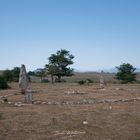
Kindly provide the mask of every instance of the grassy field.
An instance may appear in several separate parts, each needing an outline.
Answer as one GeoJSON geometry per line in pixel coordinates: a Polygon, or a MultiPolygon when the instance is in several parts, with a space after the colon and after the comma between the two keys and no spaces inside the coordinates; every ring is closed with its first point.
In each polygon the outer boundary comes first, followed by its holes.
{"type": "Polygon", "coordinates": [[[0,103],[0,140],[140,140],[140,100],[133,100],[123,101],[126,99],[131,99],[140,98],[140,85],[138,84],[118,85],[120,84],[108,84],[105,89],[100,89],[98,84],[85,85],[81,86],[74,83],[60,83],[52,85],[50,84],[33,83],[32,88],[34,91],[33,95],[35,101],[39,101],[42,103],[36,104],[24,104],[24,96],[20,94],[17,83],[13,83],[9,86],[13,87],[11,89],[7,90],[0,91],[0,96],[9,95],[7,98],[9,102],[19,102],[23,103],[21,107],[14,106],[13,104],[9,105],[8,103],[0,103]],[[116,100],[120,102],[103,102],[106,100],[112,101],[116,100]],[[72,94],[74,93],[83,93],[81,94],[72,94]],[[97,101],[91,103],[92,100],[97,101]],[[57,102],[57,104],[50,104],[53,103],[57,102]],[[89,103],[85,102],[89,100],[89,103]]]}

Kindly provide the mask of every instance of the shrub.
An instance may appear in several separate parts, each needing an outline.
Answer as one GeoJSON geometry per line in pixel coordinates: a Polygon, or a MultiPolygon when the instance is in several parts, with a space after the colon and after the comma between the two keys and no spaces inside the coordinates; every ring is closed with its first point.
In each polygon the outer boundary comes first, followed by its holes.
{"type": "Polygon", "coordinates": [[[44,79],[40,82],[44,83],[48,83],[51,82],[47,79],[44,79]]]}
{"type": "Polygon", "coordinates": [[[87,82],[85,80],[81,80],[76,82],[80,85],[83,85],[87,82]]]}
{"type": "Polygon", "coordinates": [[[93,80],[89,79],[85,80],[88,82],[86,83],[93,83],[93,80]]]}
{"type": "Polygon", "coordinates": [[[0,89],[8,89],[9,87],[7,83],[3,77],[1,75],[0,78],[0,89]]]}

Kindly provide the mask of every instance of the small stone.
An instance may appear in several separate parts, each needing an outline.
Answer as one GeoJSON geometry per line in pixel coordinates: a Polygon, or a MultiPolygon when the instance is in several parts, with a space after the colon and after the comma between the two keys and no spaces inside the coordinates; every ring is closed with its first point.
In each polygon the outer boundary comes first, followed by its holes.
{"type": "Polygon", "coordinates": [[[35,104],[41,104],[41,101],[36,101],[35,104]]]}
{"type": "Polygon", "coordinates": [[[42,102],[41,104],[46,104],[46,102],[42,102]]]}
{"type": "Polygon", "coordinates": [[[110,106],[109,108],[111,111],[112,107],[112,106],[110,106]]]}
{"type": "Polygon", "coordinates": [[[51,102],[47,102],[48,105],[51,105],[53,103],[51,102]]]}
{"type": "Polygon", "coordinates": [[[5,98],[2,96],[0,96],[0,99],[5,98]]]}
{"type": "Polygon", "coordinates": [[[16,107],[21,107],[23,105],[16,103],[13,105],[16,107]]]}
{"type": "Polygon", "coordinates": [[[12,104],[12,102],[8,102],[8,104],[12,104]]]}
{"type": "Polygon", "coordinates": [[[70,102],[66,101],[66,105],[70,104],[68,103],[70,102]]]}
{"type": "Polygon", "coordinates": [[[83,121],[83,124],[86,125],[89,123],[87,121],[83,121]]]}

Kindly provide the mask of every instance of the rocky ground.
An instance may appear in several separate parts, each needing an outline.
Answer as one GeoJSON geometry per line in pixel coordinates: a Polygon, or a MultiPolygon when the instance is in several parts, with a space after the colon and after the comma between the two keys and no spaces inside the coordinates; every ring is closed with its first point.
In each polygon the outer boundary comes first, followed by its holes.
{"type": "Polygon", "coordinates": [[[80,86],[76,84],[68,83],[70,84],[65,83],[63,84],[61,83],[52,85],[50,84],[32,84],[32,88],[33,100],[31,103],[24,103],[24,95],[21,94],[16,83],[11,83],[11,89],[5,90],[0,90],[0,140],[64,140],[62,139],[69,140],[119,140],[140,140],[140,84],[131,84],[125,85],[113,84],[107,85],[106,89],[100,89],[98,84],[95,84],[80,86]]]}

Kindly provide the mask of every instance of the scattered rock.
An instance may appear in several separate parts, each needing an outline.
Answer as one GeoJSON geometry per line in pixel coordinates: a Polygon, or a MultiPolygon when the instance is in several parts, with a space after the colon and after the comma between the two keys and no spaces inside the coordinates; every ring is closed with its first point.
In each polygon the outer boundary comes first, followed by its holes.
{"type": "Polygon", "coordinates": [[[8,102],[8,104],[12,104],[12,102],[8,102]]]}
{"type": "Polygon", "coordinates": [[[1,99],[5,96],[0,96],[0,101],[1,99]]]}
{"type": "Polygon", "coordinates": [[[115,88],[115,90],[125,90],[122,88],[115,88]]]}
{"type": "Polygon", "coordinates": [[[83,121],[83,125],[87,125],[89,123],[87,121],[83,121]]]}
{"type": "Polygon", "coordinates": [[[17,107],[21,107],[23,105],[19,103],[14,103],[14,106],[17,107]]]}
{"type": "Polygon", "coordinates": [[[72,90],[74,91],[69,91],[65,92],[65,95],[81,95],[88,94],[83,92],[77,91],[76,91],[72,90]]]}
{"type": "Polygon", "coordinates": [[[112,106],[109,106],[110,111],[112,108],[112,106]]]}
{"type": "Polygon", "coordinates": [[[42,104],[46,104],[46,102],[42,102],[41,104],[44,105],[42,104]]]}
{"type": "Polygon", "coordinates": [[[34,101],[34,104],[42,104],[42,101],[34,101]]]}

